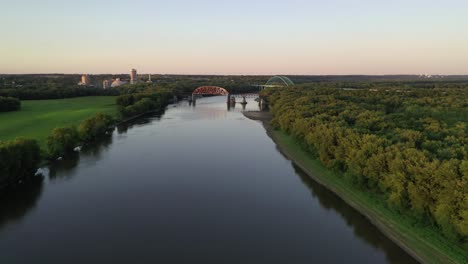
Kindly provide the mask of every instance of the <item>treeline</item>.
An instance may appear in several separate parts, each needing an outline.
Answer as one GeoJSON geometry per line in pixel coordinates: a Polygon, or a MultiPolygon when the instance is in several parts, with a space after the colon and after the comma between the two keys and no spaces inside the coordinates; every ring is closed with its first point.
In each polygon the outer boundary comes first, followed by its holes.
{"type": "Polygon", "coordinates": [[[22,100],[33,100],[54,99],[71,98],[75,97],[94,96],[115,96],[119,94],[119,90],[108,89],[104,89],[92,87],[79,87],[76,85],[69,86],[60,88],[18,88],[0,89],[0,96],[5,96],[18,98],[22,100]]]}
{"type": "Polygon", "coordinates": [[[101,79],[96,79],[93,87],[86,87],[78,86],[81,77],[80,75],[48,74],[45,75],[28,74],[24,75],[2,75],[0,81],[0,96],[14,97],[23,100],[52,99],[70,98],[75,97],[92,96],[96,96],[119,95],[118,91],[111,89],[105,90],[100,87],[102,83],[101,79]]]}
{"type": "Polygon", "coordinates": [[[27,180],[33,176],[38,168],[42,159],[54,160],[60,157],[65,157],[73,153],[78,146],[91,143],[108,134],[113,128],[114,121],[112,117],[104,114],[99,113],[94,116],[82,122],[78,127],[74,126],[55,128],[47,138],[47,149],[41,150],[37,141],[32,139],[25,139],[21,138],[11,141],[0,141],[0,179],[0,189],[16,185],[27,180]]]}
{"type": "Polygon", "coordinates": [[[102,81],[106,79],[119,78],[126,79],[129,75],[95,75],[91,76],[93,87],[84,87],[76,85],[80,81],[81,75],[75,75],[51,74],[49,75],[6,75],[0,76],[0,96],[14,97],[23,100],[46,99],[55,99],[88,96],[113,96],[137,92],[141,92],[142,90],[153,89],[171,90],[179,94],[191,94],[198,86],[213,85],[223,87],[234,93],[259,91],[251,84],[263,84],[270,78],[267,76],[202,76],[180,75],[153,75],[153,83],[145,83],[146,76],[141,76],[141,82],[134,85],[124,85],[118,88],[102,89],[102,81]]]}
{"type": "Polygon", "coordinates": [[[83,121],[78,127],[74,126],[55,128],[47,138],[47,151],[46,155],[48,159],[56,159],[60,157],[68,155],[74,152],[77,146],[94,142],[105,135],[112,131],[114,122],[114,120],[111,116],[99,113],[94,116],[83,121]]]}
{"type": "Polygon", "coordinates": [[[4,97],[0,96],[0,112],[5,112],[16,111],[20,110],[21,106],[20,100],[19,100],[16,98],[8,97],[4,97]]]}
{"type": "Polygon", "coordinates": [[[146,113],[152,111],[156,111],[163,110],[166,106],[169,100],[173,94],[170,90],[163,90],[159,90],[151,91],[151,90],[138,93],[121,95],[117,97],[116,101],[119,117],[123,119],[135,116],[146,113]]]}
{"type": "Polygon", "coordinates": [[[331,88],[311,88],[310,85],[265,90],[274,118],[271,125],[294,136],[305,149],[321,161],[323,165],[333,170],[362,190],[376,194],[386,201],[387,206],[403,214],[410,214],[421,224],[434,226],[447,236],[468,248],[468,90],[448,84],[443,88],[424,89],[408,88],[390,89],[386,88],[351,90],[331,88]]]}

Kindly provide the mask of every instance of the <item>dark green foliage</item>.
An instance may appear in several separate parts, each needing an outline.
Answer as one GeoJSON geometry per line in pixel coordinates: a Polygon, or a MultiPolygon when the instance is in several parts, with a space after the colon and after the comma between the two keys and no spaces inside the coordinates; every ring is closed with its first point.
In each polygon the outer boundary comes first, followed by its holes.
{"type": "Polygon", "coordinates": [[[168,91],[161,90],[159,91],[148,91],[139,93],[131,94],[127,94],[117,97],[116,102],[118,106],[118,111],[121,118],[125,118],[132,117],[152,111],[156,111],[161,110],[166,106],[169,98],[171,97],[172,93],[168,91]]]}
{"type": "Polygon", "coordinates": [[[76,126],[69,126],[71,127],[56,128],[52,130],[51,134],[47,137],[48,157],[51,159],[55,159],[64,155],[70,154],[79,143],[80,139],[76,126]]]}
{"type": "Polygon", "coordinates": [[[10,97],[1,97],[0,95],[0,112],[5,112],[16,111],[20,110],[21,106],[21,105],[20,101],[16,98],[10,97]]]}
{"type": "Polygon", "coordinates": [[[0,96],[6,96],[18,98],[22,100],[51,99],[56,99],[89,96],[97,96],[118,95],[119,91],[111,89],[104,90],[98,86],[102,84],[102,79],[96,78],[92,78],[94,87],[83,87],[76,85],[80,80],[81,75],[66,75],[60,74],[34,75],[3,75],[0,82],[0,96]]]}
{"type": "Polygon", "coordinates": [[[468,96],[466,85],[433,83],[433,87],[444,87],[426,89],[414,88],[417,84],[403,88],[380,87],[375,83],[369,84],[372,89],[360,89],[354,90],[334,88],[339,84],[327,83],[328,88],[321,88],[319,84],[282,88],[268,89],[263,92],[269,101],[274,117],[272,125],[285,131],[297,138],[303,147],[314,154],[326,167],[343,173],[345,178],[356,184],[359,189],[375,193],[384,199],[387,205],[403,213],[412,215],[422,224],[435,225],[445,236],[463,244],[468,243],[468,96]]]}
{"type": "Polygon", "coordinates": [[[270,78],[266,76],[200,76],[178,75],[153,75],[153,83],[148,83],[142,82],[132,85],[124,85],[118,88],[102,89],[102,81],[111,79],[120,78],[124,80],[129,78],[128,74],[110,75],[95,75],[91,76],[91,80],[93,87],[83,87],[77,85],[81,77],[80,75],[47,74],[49,75],[0,75],[0,96],[16,97],[22,100],[43,99],[53,99],[77,97],[88,96],[104,96],[136,93],[145,92],[149,89],[166,90],[174,91],[175,94],[191,94],[198,86],[212,85],[224,87],[231,92],[247,92],[258,91],[257,87],[251,86],[251,84],[263,84],[270,78]]]}
{"type": "Polygon", "coordinates": [[[49,159],[55,159],[62,156],[66,156],[73,152],[74,150],[79,144],[92,142],[104,135],[111,129],[114,122],[113,117],[101,113],[97,113],[94,117],[87,119],[80,124],[78,128],[74,126],[59,128],[55,128],[47,138],[48,156],[49,159]]]}
{"type": "Polygon", "coordinates": [[[111,131],[114,121],[111,116],[99,113],[94,116],[94,117],[87,119],[80,124],[78,128],[79,137],[83,142],[87,143],[92,142],[106,134],[110,129],[111,131]]]}
{"type": "Polygon", "coordinates": [[[18,184],[20,182],[26,180],[34,175],[41,160],[39,144],[35,140],[31,140],[19,138],[13,141],[4,142],[0,141],[0,188],[18,184]]]}

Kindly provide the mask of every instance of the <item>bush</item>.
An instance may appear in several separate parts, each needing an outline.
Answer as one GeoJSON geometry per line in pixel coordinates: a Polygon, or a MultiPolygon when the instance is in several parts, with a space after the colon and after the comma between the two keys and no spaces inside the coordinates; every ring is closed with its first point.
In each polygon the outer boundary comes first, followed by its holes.
{"type": "Polygon", "coordinates": [[[69,127],[57,128],[53,129],[52,133],[48,137],[47,139],[48,155],[50,159],[55,159],[63,155],[66,155],[73,152],[74,148],[79,144],[80,138],[77,129],[73,125],[69,127]]]}
{"type": "Polygon", "coordinates": [[[37,141],[27,139],[19,138],[13,141],[0,141],[0,188],[2,188],[11,185],[15,185],[33,176],[35,173],[41,161],[40,148],[37,141]]]}
{"type": "Polygon", "coordinates": [[[112,126],[114,121],[111,116],[99,113],[94,117],[87,119],[80,124],[78,128],[79,137],[80,137],[82,141],[87,142],[91,142],[104,135],[112,126]]]}
{"type": "Polygon", "coordinates": [[[0,112],[3,112],[16,111],[20,110],[21,106],[20,100],[16,98],[10,97],[1,97],[0,95],[0,112]]]}
{"type": "Polygon", "coordinates": [[[118,109],[119,114],[121,118],[126,118],[135,116],[143,114],[151,111],[155,111],[162,110],[167,104],[169,98],[171,97],[172,93],[167,91],[159,91],[155,92],[146,92],[131,94],[127,94],[117,97],[116,102],[118,109]]]}

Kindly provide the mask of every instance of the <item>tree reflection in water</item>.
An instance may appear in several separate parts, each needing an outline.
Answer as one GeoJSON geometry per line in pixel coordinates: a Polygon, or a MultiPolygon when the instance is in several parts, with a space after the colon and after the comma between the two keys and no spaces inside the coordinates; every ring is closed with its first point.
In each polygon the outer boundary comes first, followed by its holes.
{"type": "Polygon", "coordinates": [[[76,153],[62,160],[58,161],[52,161],[48,168],[49,170],[49,178],[51,181],[62,180],[70,180],[77,174],[73,173],[81,161],[85,159],[90,158],[95,161],[102,159],[102,154],[105,150],[109,148],[113,141],[112,135],[108,135],[103,137],[96,143],[90,144],[83,147],[80,153],[76,153]]]}
{"type": "Polygon", "coordinates": [[[409,262],[408,261],[413,259],[407,255],[402,255],[402,251],[399,247],[376,228],[368,219],[346,203],[338,196],[315,181],[293,162],[293,166],[296,173],[304,184],[310,190],[313,197],[316,197],[322,207],[334,211],[340,215],[353,230],[356,235],[367,242],[371,245],[382,250],[385,254],[390,263],[418,263],[417,261],[409,262]]]}
{"type": "MultiPolygon", "coordinates": [[[[15,188],[8,190],[4,190],[0,192],[0,231],[9,223],[17,222],[27,215],[30,211],[34,209],[42,193],[44,182],[44,176],[41,175],[33,177],[25,183],[15,188]]],[[[84,147],[80,154],[76,153],[69,157],[60,161],[53,161],[48,167],[48,176],[50,181],[65,180],[70,180],[76,174],[72,172],[77,168],[80,161],[91,156],[93,160],[100,160],[103,150],[107,149],[112,143],[112,136],[110,135],[102,138],[98,143],[84,147]]]]}
{"type": "Polygon", "coordinates": [[[14,223],[21,219],[28,214],[31,210],[35,208],[38,200],[42,193],[43,187],[43,182],[44,178],[41,174],[41,176],[33,176],[30,180],[19,186],[13,189],[0,193],[0,230],[4,229],[9,223],[14,223]]]}

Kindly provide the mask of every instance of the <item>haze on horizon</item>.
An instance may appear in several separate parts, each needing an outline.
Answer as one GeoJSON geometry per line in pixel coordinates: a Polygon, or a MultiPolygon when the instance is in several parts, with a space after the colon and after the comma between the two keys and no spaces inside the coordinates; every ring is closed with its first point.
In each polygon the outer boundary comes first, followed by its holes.
{"type": "Polygon", "coordinates": [[[297,0],[281,1],[252,0],[224,1],[205,0],[195,1],[174,0],[170,1],[83,1],[52,0],[36,1],[16,0],[2,3],[0,55],[0,73],[126,73],[132,67],[143,73],[202,74],[332,74],[468,74],[468,1],[457,0],[435,1],[412,0],[376,1],[367,0],[355,1],[338,0],[324,1],[297,0]]]}

